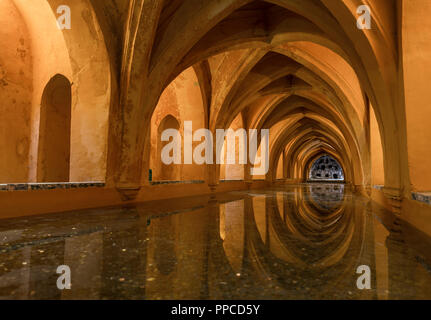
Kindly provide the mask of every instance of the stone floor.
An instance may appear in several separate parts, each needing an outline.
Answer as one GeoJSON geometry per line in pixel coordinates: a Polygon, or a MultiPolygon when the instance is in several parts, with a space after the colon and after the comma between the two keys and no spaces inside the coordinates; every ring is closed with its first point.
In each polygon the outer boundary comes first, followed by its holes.
{"type": "Polygon", "coordinates": [[[207,197],[179,199],[137,206],[106,208],[25,218],[2,220],[0,227],[0,298],[5,299],[431,299],[431,268],[429,258],[428,238],[404,224],[397,231],[391,227],[392,215],[374,203],[360,196],[354,195],[342,184],[311,184],[309,185],[278,187],[266,190],[220,194],[213,198],[207,197]],[[56,269],[61,265],[71,267],[71,290],[58,290],[56,269]],[[357,288],[358,266],[369,266],[371,290],[357,288]],[[420,243],[423,248],[415,248],[414,243],[420,243]]]}

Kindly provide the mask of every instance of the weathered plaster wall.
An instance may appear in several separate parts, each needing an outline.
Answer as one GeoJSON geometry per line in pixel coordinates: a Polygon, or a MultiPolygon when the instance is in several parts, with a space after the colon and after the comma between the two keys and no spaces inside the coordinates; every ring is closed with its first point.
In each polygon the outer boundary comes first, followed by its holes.
{"type": "Polygon", "coordinates": [[[33,84],[32,80],[33,68],[31,45],[31,36],[24,19],[11,0],[0,1],[0,182],[27,182],[29,170],[29,153],[31,122],[31,115],[33,84]]]}
{"type": "Polygon", "coordinates": [[[72,84],[72,107],[70,181],[104,181],[106,173],[108,119],[111,93],[110,66],[102,34],[92,7],[88,1],[79,1],[35,0],[30,3],[24,0],[14,0],[24,18],[30,32],[34,70],[33,71],[32,123],[32,131],[30,153],[30,174],[29,181],[36,181],[40,110],[40,105],[43,91],[49,80],[56,74],[64,75],[72,84]],[[56,10],[59,5],[68,5],[71,9],[71,29],[62,31],[57,28],[57,20],[56,10]]]}
{"type": "Polygon", "coordinates": [[[431,78],[430,72],[431,68],[431,2],[426,0],[419,0],[417,1],[403,1],[402,12],[402,46],[405,98],[405,103],[407,123],[408,162],[412,187],[413,191],[427,191],[431,190],[431,173],[430,166],[431,150],[430,146],[431,136],[431,128],[429,124],[431,117],[431,108],[430,104],[431,98],[430,82],[431,78]]]}
{"type": "MultiPolygon", "coordinates": [[[[162,145],[166,144],[161,141],[161,135],[164,130],[170,128],[164,128],[163,123],[170,117],[174,118],[179,128],[181,125],[180,121],[181,121],[175,88],[172,82],[165,90],[161,96],[157,107],[153,114],[151,124],[151,149],[150,168],[153,174],[152,181],[163,180],[162,171],[161,155],[162,145]]],[[[181,168],[179,168],[179,174],[181,174],[181,168]]]]}
{"type": "Polygon", "coordinates": [[[70,64],[70,60],[65,42],[62,33],[57,27],[56,18],[51,8],[46,0],[37,0],[29,2],[25,0],[13,0],[23,17],[29,31],[31,43],[33,71],[31,75],[32,79],[33,90],[32,94],[31,129],[30,143],[29,173],[28,181],[33,182],[37,181],[37,168],[39,139],[40,119],[40,109],[43,91],[51,78],[57,74],[61,74],[70,80],[72,79],[72,72],[70,64]]]}
{"type": "Polygon", "coordinates": [[[72,13],[72,25],[71,30],[64,30],[63,34],[67,47],[73,73],[72,82],[73,95],[74,99],[72,103],[71,148],[71,158],[70,181],[104,181],[106,176],[107,156],[108,124],[111,94],[111,81],[110,62],[107,52],[104,36],[91,3],[87,0],[78,1],[70,0],[49,0],[50,4],[54,11],[59,5],[68,5],[72,13]]]}
{"type": "MultiPolygon", "coordinates": [[[[192,133],[199,129],[205,128],[204,109],[200,85],[195,72],[191,67],[179,75],[175,82],[176,90],[176,95],[182,122],[180,122],[182,134],[184,138],[184,121],[192,121],[193,130],[192,133]]],[[[181,180],[198,180],[205,179],[205,166],[198,165],[194,164],[184,164],[182,168],[182,173],[181,180]]],[[[200,142],[192,142],[193,150],[200,142]]]]}
{"type": "MultiPolygon", "coordinates": [[[[150,168],[153,172],[153,181],[166,180],[161,172],[163,167],[160,157],[161,147],[161,134],[163,130],[171,128],[169,126],[160,128],[162,121],[168,116],[175,118],[179,125],[178,129],[181,135],[182,165],[178,165],[177,171],[180,173],[173,178],[168,180],[198,180],[205,179],[205,166],[194,164],[184,164],[184,121],[192,121],[193,132],[197,130],[205,127],[204,112],[202,98],[198,80],[193,69],[189,68],[177,77],[164,91],[152,116],[151,127],[151,149],[150,168]]],[[[200,142],[193,142],[193,150],[200,142]]]]}

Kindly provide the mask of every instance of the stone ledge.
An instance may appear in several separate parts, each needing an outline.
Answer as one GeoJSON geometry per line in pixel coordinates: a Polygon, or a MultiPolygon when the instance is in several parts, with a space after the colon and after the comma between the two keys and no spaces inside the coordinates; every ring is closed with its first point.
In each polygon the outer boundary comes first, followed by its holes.
{"type": "Polygon", "coordinates": [[[234,180],[236,179],[221,179],[220,182],[221,183],[237,182],[244,182],[244,180],[242,179],[234,180]]]}
{"type": "Polygon", "coordinates": [[[423,202],[428,204],[431,205],[431,192],[412,192],[412,198],[417,201],[423,202]]]}
{"type": "Polygon", "coordinates": [[[202,180],[189,180],[187,181],[154,181],[150,182],[150,185],[154,186],[156,185],[160,185],[177,184],[203,184],[206,182],[202,180]]]}
{"type": "Polygon", "coordinates": [[[73,189],[84,188],[99,187],[97,188],[105,187],[105,182],[65,182],[63,183],[27,183],[5,184],[0,184],[0,191],[19,191],[42,190],[65,189],[73,189]]]}
{"type": "Polygon", "coordinates": [[[321,183],[326,184],[345,184],[347,183],[343,180],[327,180],[324,179],[320,180],[307,180],[305,184],[317,184],[321,183]]]}

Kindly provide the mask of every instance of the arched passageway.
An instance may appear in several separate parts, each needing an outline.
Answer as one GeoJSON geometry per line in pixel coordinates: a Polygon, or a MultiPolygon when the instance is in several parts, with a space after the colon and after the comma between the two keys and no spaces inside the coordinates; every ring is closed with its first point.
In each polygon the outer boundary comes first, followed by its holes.
{"type": "MultiPolygon", "coordinates": [[[[163,297],[248,298],[247,287],[259,286],[269,291],[256,291],[263,297],[294,294],[293,280],[300,284],[299,297],[308,298],[312,288],[320,286],[328,293],[349,292],[357,262],[369,265],[379,280],[373,284],[379,290],[356,293],[355,298],[386,298],[402,291],[405,297],[430,297],[429,288],[420,282],[430,278],[423,266],[429,261],[431,227],[430,110],[431,31],[430,0],[61,0],[0,0],[0,218],[93,208],[79,234],[70,234],[67,219],[35,220],[35,233],[27,234],[27,220],[0,229],[0,263],[26,276],[16,288],[9,285],[10,273],[0,274],[0,296],[24,296],[38,284],[24,282],[41,269],[37,257],[41,246],[52,247],[48,261],[78,264],[91,272],[78,274],[78,294],[123,297],[130,293],[129,278],[137,281],[130,296],[163,297]],[[370,28],[360,27],[361,11],[369,8],[370,28]],[[311,274],[320,275],[330,286],[306,278],[311,274]],[[56,232],[54,240],[44,228],[51,223],[56,232]],[[73,248],[89,250],[92,261],[73,248]],[[63,29],[58,20],[71,18],[63,29]],[[44,236],[38,242],[30,236],[35,234],[44,236]],[[411,256],[407,253],[417,245],[419,249],[411,256]],[[129,275],[117,279],[119,272],[129,275]]],[[[53,283],[53,297],[76,293],[59,293],[53,283]]]]}
{"type": "MultiPolygon", "coordinates": [[[[0,24],[0,99],[4,102],[0,106],[0,183],[5,190],[30,189],[38,182],[100,183],[106,188],[98,203],[147,200],[267,187],[276,184],[298,184],[308,181],[312,162],[324,154],[331,155],[343,172],[337,172],[328,167],[321,177],[342,180],[363,195],[373,197],[400,216],[429,231],[420,221],[428,210],[414,201],[430,202],[427,163],[428,130],[427,125],[427,73],[417,73],[431,61],[426,38],[429,32],[427,15],[431,7],[423,0],[417,6],[404,1],[366,1],[371,10],[371,30],[358,28],[358,2],[354,0],[252,0],[114,1],[66,0],[61,4],[68,7],[73,16],[70,29],[61,30],[57,22],[60,14],[58,0],[5,0],[1,2],[0,24]],[[217,148],[202,148],[202,143],[229,129],[235,133],[235,163],[219,163],[217,148]],[[162,141],[163,132],[171,128],[179,134],[175,147],[179,161],[167,165],[163,163],[161,153],[169,141],[162,141]],[[241,144],[237,133],[247,132],[247,162],[239,164],[241,144]],[[257,132],[257,155],[250,156],[250,129],[257,132]],[[52,85],[60,81],[57,75],[65,76],[69,85],[52,85]],[[268,143],[262,143],[262,132],[268,132],[268,143]],[[417,208],[421,214],[413,216],[408,208],[417,208]],[[200,164],[194,159],[196,147],[199,151],[200,164]],[[421,24],[424,32],[415,32],[421,24]]],[[[224,158],[229,158],[229,143],[225,137],[224,158]]]]}

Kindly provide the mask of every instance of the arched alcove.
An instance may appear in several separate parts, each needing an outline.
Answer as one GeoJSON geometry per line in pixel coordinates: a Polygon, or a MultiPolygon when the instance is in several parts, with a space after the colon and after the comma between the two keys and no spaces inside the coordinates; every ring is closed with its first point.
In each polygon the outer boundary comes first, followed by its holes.
{"type": "MultiPolygon", "coordinates": [[[[151,152],[143,154],[144,159],[149,158],[153,181],[162,180],[178,181],[203,180],[205,177],[205,166],[194,163],[189,163],[184,157],[184,153],[183,142],[188,145],[185,140],[190,132],[192,135],[199,129],[206,128],[205,121],[205,112],[198,78],[193,68],[189,68],[183,72],[166,87],[160,97],[156,108],[151,117],[151,152]],[[161,142],[161,136],[162,132],[167,129],[177,129],[181,136],[180,146],[177,147],[181,154],[181,164],[174,164],[166,165],[161,162],[161,152],[163,148],[168,142],[161,142]],[[190,124],[192,131],[185,134],[185,130],[190,130],[190,124]]],[[[202,142],[199,141],[191,141],[192,150],[202,142]]]]}
{"type": "Polygon", "coordinates": [[[61,75],[57,74],[47,84],[43,92],[41,105],[38,154],[37,179],[40,182],[62,182],[69,181],[70,163],[70,147],[71,125],[71,85],[68,79],[61,75]]]}
{"type": "Polygon", "coordinates": [[[344,181],[344,172],[341,165],[334,158],[329,155],[323,155],[316,160],[311,167],[308,176],[308,181],[344,181]]]}
{"type": "MultiPolygon", "coordinates": [[[[87,0],[78,1],[66,0],[60,2],[56,0],[11,0],[18,10],[28,29],[29,41],[24,38],[26,45],[30,45],[31,51],[24,53],[32,62],[33,66],[32,73],[27,72],[28,68],[21,68],[27,76],[31,76],[33,87],[31,93],[32,98],[31,109],[30,129],[28,147],[29,159],[26,164],[28,168],[28,182],[34,182],[39,180],[38,166],[40,115],[40,104],[46,83],[56,74],[63,74],[73,85],[71,102],[70,165],[69,175],[71,181],[79,182],[94,181],[104,181],[106,176],[108,129],[108,121],[111,99],[115,97],[115,90],[111,90],[111,68],[106,44],[100,21],[97,17],[91,1],[87,0]],[[62,15],[58,12],[59,6],[66,6],[70,8],[71,16],[71,29],[60,30],[57,24],[57,19],[62,15]]],[[[22,38],[17,36],[17,41],[22,38]]]]}

